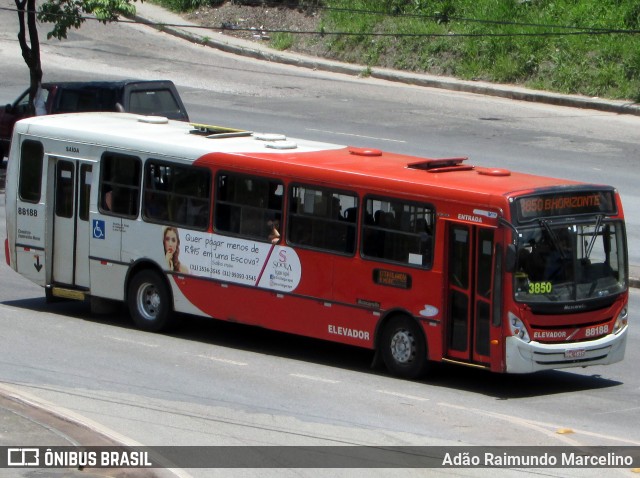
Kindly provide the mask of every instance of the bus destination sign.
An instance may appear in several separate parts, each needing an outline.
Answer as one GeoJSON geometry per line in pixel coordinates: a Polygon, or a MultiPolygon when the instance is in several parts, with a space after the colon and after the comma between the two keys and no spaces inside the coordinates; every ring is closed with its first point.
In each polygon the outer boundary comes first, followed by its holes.
{"type": "Polygon", "coordinates": [[[392,271],[388,270],[378,269],[374,269],[374,281],[376,284],[400,288],[405,289],[411,289],[411,276],[405,273],[392,271]]]}
{"type": "Polygon", "coordinates": [[[591,191],[579,191],[567,193],[549,193],[519,198],[516,201],[517,216],[520,221],[525,221],[540,218],[545,218],[563,216],[569,216],[589,214],[616,214],[616,208],[613,190],[595,191],[591,191]]]}

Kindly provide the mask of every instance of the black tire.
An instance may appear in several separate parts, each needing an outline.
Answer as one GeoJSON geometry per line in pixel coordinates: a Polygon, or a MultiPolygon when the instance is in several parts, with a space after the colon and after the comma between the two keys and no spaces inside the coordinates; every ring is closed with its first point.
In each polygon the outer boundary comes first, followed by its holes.
{"type": "Polygon", "coordinates": [[[173,313],[171,296],[169,288],[163,276],[159,273],[153,270],[144,270],[134,275],[129,284],[127,299],[130,314],[137,327],[143,330],[155,332],[168,328],[172,321],[173,313]]]}
{"type": "Polygon", "coordinates": [[[406,316],[399,316],[390,319],[383,329],[379,345],[380,353],[389,372],[398,377],[413,379],[423,376],[427,371],[427,346],[423,332],[415,320],[406,316]]]}

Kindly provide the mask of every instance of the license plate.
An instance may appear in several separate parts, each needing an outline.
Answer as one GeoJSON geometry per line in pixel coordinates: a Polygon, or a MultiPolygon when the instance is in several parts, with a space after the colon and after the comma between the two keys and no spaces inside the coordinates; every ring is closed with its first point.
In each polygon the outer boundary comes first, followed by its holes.
{"type": "Polygon", "coordinates": [[[565,358],[580,358],[585,356],[586,354],[586,350],[584,349],[572,349],[574,350],[569,350],[565,351],[565,358]]]}

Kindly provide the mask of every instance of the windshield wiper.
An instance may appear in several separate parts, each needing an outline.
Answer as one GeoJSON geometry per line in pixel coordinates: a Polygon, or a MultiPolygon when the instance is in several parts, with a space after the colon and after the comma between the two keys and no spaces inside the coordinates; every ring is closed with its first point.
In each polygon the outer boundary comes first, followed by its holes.
{"type": "Polygon", "coordinates": [[[554,248],[559,252],[561,261],[566,261],[567,258],[563,249],[560,245],[559,241],[557,236],[546,220],[542,219],[539,222],[545,229],[551,239],[554,248]]]}
{"type": "Polygon", "coordinates": [[[599,214],[596,218],[595,230],[590,240],[590,242],[587,248],[586,255],[585,259],[589,259],[591,253],[595,244],[595,242],[597,238],[599,230],[602,225],[602,223],[604,216],[599,214]]]}

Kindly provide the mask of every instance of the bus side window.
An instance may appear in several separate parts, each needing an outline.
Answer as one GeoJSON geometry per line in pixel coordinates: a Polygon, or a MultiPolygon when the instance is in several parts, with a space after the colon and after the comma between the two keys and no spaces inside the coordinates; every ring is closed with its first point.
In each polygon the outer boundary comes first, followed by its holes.
{"type": "Polygon", "coordinates": [[[41,197],[41,189],[44,151],[42,143],[35,141],[27,140],[22,143],[20,162],[19,187],[19,193],[20,199],[27,202],[38,203],[41,197]]]}
{"type": "Polygon", "coordinates": [[[273,238],[272,231],[273,222],[281,222],[284,187],[280,181],[266,178],[228,173],[220,173],[217,178],[216,199],[216,204],[214,212],[214,227],[217,232],[229,233],[262,241],[271,242],[273,238]]]}
{"type": "Polygon", "coordinates": [[[195,229],[203,230],[208,229],[211,193],[211,175],[208,169],[169,163],[162,161],[149,159],[145,165],[145,173],[143,203],[143,218],[149,221],[175,225],[195,229]]]}
{"type": "Polygon", "coordinates": [[[354,193],[330,190],[313,186],[296,185],[291,190],[289,205],[288,226],[288,240],[291,244],[345,254],[353,254],[355,250],[356,225],[358,210],[358,199],[354,193]]]}
{"type": "Polygon", "coordinates": [[[89,200],[91,191],[92,173],[92,165],[86,164],[82,164],[80,168],[80,191],[79,214],[79,218],[84,221],[89,221],[89,200]]]}
{"type": "Polygon", "coordinates": [[[435,216],[433,209],[429,205],[415,204],[394,199],[376,198],[367,198],[365,205],[365,217],[370,219],[365,220],[363,224],[362,245],[362,254],[366,257],[415,266],[430,267],[432,262],[433,244],[433,228],[435,216]]]}
{"type": "Polygon", "coordinates": [[[140,190],[140,178],[141,162],[139,157],[110,153],[105,153],[103,157],[100,190],[100,200],[99,207],[101,212],[131,218],[138,217],[140,190]]]}
{"type": "Polygon", "coordinates": [[[58,160],[56,164],[55,204],[54,208],[56,216],[60,217],[69,218],[73,217],[74,213],[74,186],[75,180],[73,163],[65,160],[58,160]]]}

